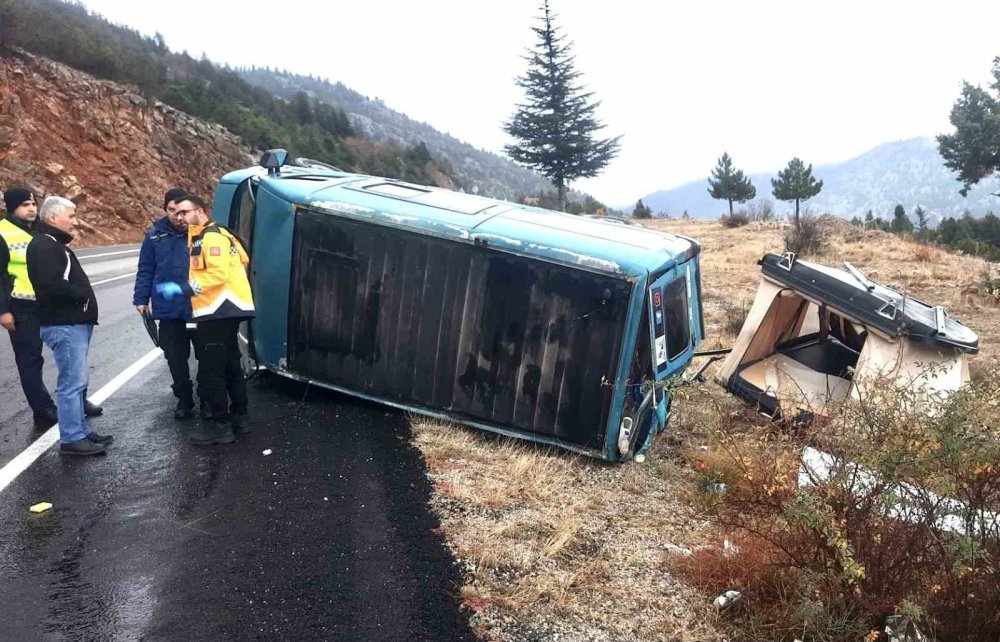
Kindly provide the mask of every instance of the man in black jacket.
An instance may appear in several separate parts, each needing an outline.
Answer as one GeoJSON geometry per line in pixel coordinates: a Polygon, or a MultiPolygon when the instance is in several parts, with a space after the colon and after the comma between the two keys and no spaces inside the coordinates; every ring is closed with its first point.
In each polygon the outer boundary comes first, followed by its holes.
{"type": "Polygon", "coordinates": [[[8,331],[23,392],[33,412],[35,425],[48,428],[57,421],[55,405],[43,381],[43,360],[36,298],[27,273],[26,249],[32,237],[37,217],[37,206],[31,191],[22,187],[10,187],[3,194],[7,214],[6,218],[0,220],[0,325],[8,331]]]}
{"type": "Polygon", "coordinates": [[[36,295],[41,326],[41,338],[52,351],[58,368],[57,391],[57,405],[61,455],[90,455],[102,453],[113,438],[92,432],[89,428],[85,413],[85,396],[88,384],[87,356],[94,327],[98,319],[97,300],[89,281],[76,256],[67,246],[73,239],[73,232],[78,224],[75,204],[62,197],[47,197],[39,213],[40,222],[27,250],[28,274],[36,295]]]}

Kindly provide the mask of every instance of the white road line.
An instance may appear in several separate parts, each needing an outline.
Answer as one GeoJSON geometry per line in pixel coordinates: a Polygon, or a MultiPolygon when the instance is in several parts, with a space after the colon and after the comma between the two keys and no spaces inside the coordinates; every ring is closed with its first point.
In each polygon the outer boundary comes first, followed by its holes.
{"type": "Polygon", "coordinates": [[[103,257],[120,255],[125,254],[132,254],[137,253],[140,251],[137,247],[136,249],[130,250],[111,252],[89,255],[84,255],[76,257],[80,260],[84,260],[103,257]]]}
{"type": "Polygon", "coordinates": [[[136,272],[126,274],[106,279],[92,283],[91,286],[96,286],[101,284],[135,276],[138,273],[136,272]]]}
{"type": "MultiPolygon", "coordinates": [[[[48,430],[41,436],[0,470],[0,491],[2,491],[53,445],[59,441],[58,424],[48,430]]],[[[162,352],[159,348],[155,348],[128,367],[95,393],[89,397],[90,401],[96,404],[101,404],[142,370],[160,356],[162,352]]]]}

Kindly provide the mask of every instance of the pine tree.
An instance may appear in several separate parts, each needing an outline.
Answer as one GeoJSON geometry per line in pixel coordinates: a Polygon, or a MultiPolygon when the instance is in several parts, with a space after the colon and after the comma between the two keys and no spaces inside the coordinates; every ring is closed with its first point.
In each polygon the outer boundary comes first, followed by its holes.
{"type": "Polygon", "coordinates": [[[604,125],[593,115],[600,102],[591,102],[593,92],[585,92],[577,82],[581,74],[574,67],[574,57],[570,55],[571,43],[566,43],[553,22],[554,17],[550,12],[548,0],[543,0],[541,26],[532,28],[539,41],[533,51],[529,50],[527,72],[516,82],[526,93],[526,102],[519,105],[512,119],[504,125],[504,130],[516,140],[515,144],[505,146],[505,151],[513,160],[538,171],[550,179],[558,190],[560,209],[565,210],[565,197],[569,181],[596,176],[618,153],[620,137],[596,140],[594,136],[604,125]]]}
{"type": "Polygon", "coordinates": [[[745,202],[752,199],[756,196],[756,189],[742,171],[734,168],[727,152],[718,160],[717,165],[708,181],[710,186],[708,192],[714,199],[727,200],[729,205],[729,216],[733,215],[733,202],[745,202]]]}
{"type": "Polygon", "coordinates": [[[812,175],[812,168],[811,164],[807,167],[799,158],[793,158],[785,169],[779,172],[778,179],[771,180],[774,195],[778,200],[789,201],[795,200],[795,216],[796,230],[800,230],[800,201],[807,200],[820,193],[823,185],[823,180],[817,181],[812,175]]]}
{"type": "Polygon", "coordinates": [[[902,234],[914,231],[913,230],[913,224],[906,214],[902,204],[897,204],[894,210],[893,218],[890,224],[890,231],[895,234],[902,234]]]}
{"type": "Polygon", "coordinates": [[[312,102],[306,93],[301,91],[296,93],[291,102],[297,121],[303,125],[312,123],[314,119],[314,115],[313,111],[312,102]]]}
{"type": "Polygon", "coordinates": [[[921,240],[926,240],[928,235],[928,219],[927,212],[919,205],[914,209],[914,214],[917,219],[918,238],[921,240]]]}
{"type": "Polygon", "coordinates": [[[652,218],[652,212],[651,208],[643,204],[642,200],[639,199],[635,208],[633,212],[633,217],[639,219],[648,219],[652,218]]]}
{"type": "Polygon", "coordinates": [[[990,211],[978,222],[977,229],[977,238],[993,246],[1000,246],[1000,219],[990,211]]]}
{"type": "Polygon", "coordinates": [[[999,96],[995,97],[981,87],[964,83],[961,96],[953,106],[950,116],[950,122],[955,128],[954,134],[938,135],[939,152],[948,168],[958,173],[957,179],[963,184],[960,193],[965,197],[972,186],[1000,169],[1000,98],[1000,56],[993,60],[992,72],[995,81],[989,85],[999,96]]]}

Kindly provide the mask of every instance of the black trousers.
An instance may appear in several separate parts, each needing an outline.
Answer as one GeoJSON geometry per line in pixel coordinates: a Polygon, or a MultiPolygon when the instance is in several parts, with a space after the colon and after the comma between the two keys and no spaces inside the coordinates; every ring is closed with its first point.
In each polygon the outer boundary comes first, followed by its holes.
{"type": "Polygon", "coordinates": [[[208,402],[211,420],[226,421],[230,414],[247,414],[247,390],[241,367],[237,335],[241,319],[218,319],[198,322],[195,345],[198,362],[198,395],[201,401],[208,402]]]}
{"type": "Polygon", "coordinates": [[[16,330],[10,333],[10,339],[23,392],[32,410],[37,413],[55,409],[55,405],[43,381],[42,375],[44,362],[42,354],[43,343],[40,336],[40,323],[35,302],[12,299],[10,303],[10,310],[14,317],[16,330]]]}
{"type": "Polygon", "coordinates": [[[169,370],[172,378],[172,390],[175,396],[180,400],[192,403],[193,387],[190,375],[189,364],[189,359],[191,352],[191,346],[195,339],[195,329],[188,330],[184,320],[160,320],[158,333],[160,346],[168,363],[169,370]]]}

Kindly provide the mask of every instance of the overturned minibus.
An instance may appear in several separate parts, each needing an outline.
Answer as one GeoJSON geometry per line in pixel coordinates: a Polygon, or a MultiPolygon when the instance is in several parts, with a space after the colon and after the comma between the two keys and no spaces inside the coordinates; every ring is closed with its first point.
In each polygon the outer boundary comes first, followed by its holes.
{"type": "Polygon", "coordinates": [[[718,383],[770,416],[802,420],[834,416],[847,398],[869,398],[883,386],[903,387],[919,393],[919,398],[934,403],[970,380],[966,355],[979,352],[978,336],[939,306],[933,307],[870,279],[849,263],[838,269],[800,260],[792,253],[765,255],[759,262],[763,274],[755,298],[737,340],[716,376],[718,383]]]}
{"type": "Polygon", "coordinates": [[[703,336],[698,242],[683,237],[387,179],[346,173],[311,161],[287,162],[283,150],[271,150],[256,167],[229,173],[218,182],[212,216],[236,232],[248,246],[257,317],[241,334],[245,358],[274,373],[421,414],[617,461],[641,456],[668,421],[670,398],[664,382],[687,367],[703,336]]]}

